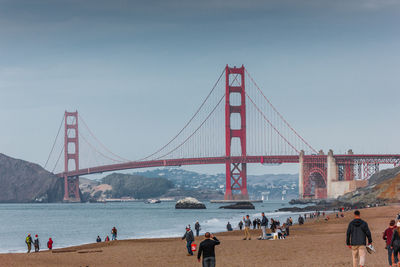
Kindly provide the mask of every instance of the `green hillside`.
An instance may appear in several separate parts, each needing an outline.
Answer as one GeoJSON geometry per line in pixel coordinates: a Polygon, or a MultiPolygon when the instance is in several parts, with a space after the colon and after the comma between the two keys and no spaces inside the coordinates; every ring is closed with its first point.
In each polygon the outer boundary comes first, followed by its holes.
{"type": "Polygon", "coordinates": [[[169,189],[173,187],[173,183],[165,178],[148,178],[141,176],[137,175],[125,174],[113,173],[101,179],[101,183],[108,184],[112,186],[112,190],[111,194],[113,198],[132,197],[138,199],[143,199],[161,196],[166,193],[169,189]]]}

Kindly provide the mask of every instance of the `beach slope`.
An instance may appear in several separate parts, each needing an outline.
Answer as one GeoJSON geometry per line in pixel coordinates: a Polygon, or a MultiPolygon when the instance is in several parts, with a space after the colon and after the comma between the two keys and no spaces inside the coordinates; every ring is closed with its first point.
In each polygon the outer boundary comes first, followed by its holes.
{"type": "MultiPolygon", "coordinates": [[[[242,232],[238,231],[215,234],[221,240],[221,245],[216,247],[217,266],[308,266],[351,266],[351,250],[345,246],[345,234],[348,223],[353,219],[352,212],[347,212],[344,218],[336,219],[333,215],[328,222],[323,220],[308,222],[304,225],[292,227],[288,238],[284,240],[265,241],[256,239],[260,234],[260,230],[252,230],[253,239],[249,241],[242,240],[242,232]]],[[[51,252],[45,251],[38,253],[0,254],[0,266],[7,266],[154,266],[201,266],[196,257],[186,256],[185,242],[177,238],[124,240],[105,243],[91,244],[55,250],[51,252]]],[[[390,219],[393,219],[400,210],[400,205],[365,209],[361,210],[361,217],[368,222],[373,236],[373,243],[377,252],[367,256],[366,266],[387,266],[387,252],[384,248],[385,244],[382,238],[382,233],[388,225],[390,219]]],[[[199,244],[203,238],[196,238],[195,244],[199,244]]]]}

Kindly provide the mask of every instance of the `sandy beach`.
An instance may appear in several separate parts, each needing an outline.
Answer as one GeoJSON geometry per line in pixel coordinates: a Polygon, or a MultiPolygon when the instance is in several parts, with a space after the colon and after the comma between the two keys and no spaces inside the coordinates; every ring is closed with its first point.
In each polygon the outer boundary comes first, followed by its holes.
{"type": "MultiPolygon", "coordinates": [[[[344,218],[336,219],[333,215],[328,222],[323,220],[315,221],[308,221],[302,226],[296,225],[291,228],[290,236],[284,240],[256,240],[262,230],[252,230],[252,240],[242,241],[242,231],[237,231],[220,233],[215,235],[221,240],[221,245],[216,248],[217,266],[347,266],[351,266],[351,251],[345,245],[345,233],[348,222],[353,219],[352,212],[346,212],[344,218]]],[[[105,243],[91,244],[36,253],[0,254],[0,266],[201,266],[196,257],[186,256],[185,242],[177,238],[122,240],[105,243]]],[[[393,219],[400,210],[400,205],[365,209],[361,210],[362,218],[368,222],[373,236],[373,243],[377,251],[373,254],[367,256],[366,266],[387,266],[387,252],[384,248],[385,244],[382,238],[382,233],[388,225],[390,219],[393,219]]],[[[195,244],[199,244],[204,238],[196,238],[195,244]]]]}

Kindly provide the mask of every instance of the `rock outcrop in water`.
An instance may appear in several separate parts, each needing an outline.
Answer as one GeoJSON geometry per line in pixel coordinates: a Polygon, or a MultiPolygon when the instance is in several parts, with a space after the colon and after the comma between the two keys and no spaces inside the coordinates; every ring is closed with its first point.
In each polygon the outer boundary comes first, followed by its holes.
{"type": "Polygon", "coordinates": [[[0,202],[7,203],[18,203],[41,202],[61,202],[63,198],[63,183],[62,179],[47,171],[37,164],[9,157],[0,153],[0,202]]]}
{"type": "Polygon", "coordinates": [[[237,202],[237,203],[229,205],[218,207],[221,209],[255,209],[255,206],[250,202],[237,202]]]}
{"type": "Polygon", "coordinates": [[[206,205],[194,198],[188,197],[177,201],[177,202],[175,206],[176,209],[206,209],[206,205]]]}

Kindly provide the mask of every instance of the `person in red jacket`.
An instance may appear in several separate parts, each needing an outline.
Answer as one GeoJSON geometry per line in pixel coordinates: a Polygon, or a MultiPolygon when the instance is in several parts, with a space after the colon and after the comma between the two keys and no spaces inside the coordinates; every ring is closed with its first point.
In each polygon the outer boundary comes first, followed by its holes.
{"type": "Polygon", "coordinates": [[[47,242],[47,246],[49,250],[52,250],[53,242],[52,238],[49,238],[49,241],[47,242]]]}
{"type": "Polygon", "coordinates": [[[390,267],[392,266],[392,262],[393,250],[391,247],[391,243],[394,230],[396,228],[395,224],[395,220],[391,220],[388,228],[384,231],[383,235],[383,239],[386,240],[386,246],[388,253],[388,257],[389,265],[390,267]]]}

